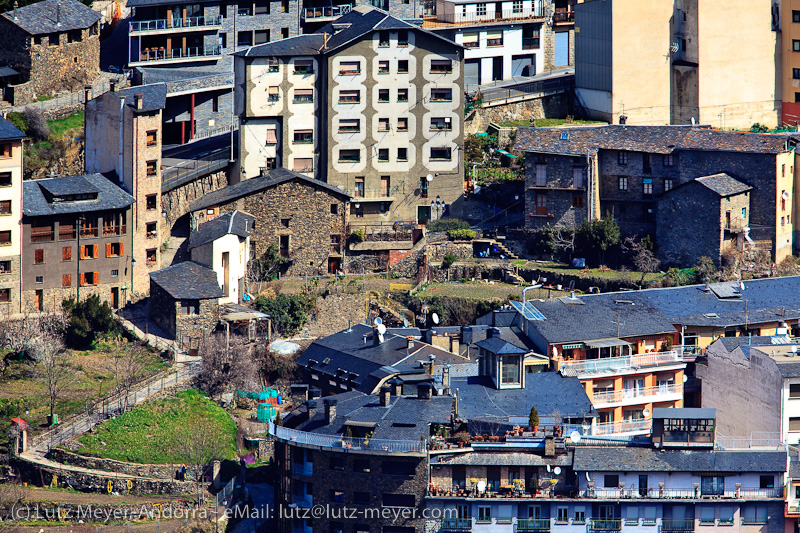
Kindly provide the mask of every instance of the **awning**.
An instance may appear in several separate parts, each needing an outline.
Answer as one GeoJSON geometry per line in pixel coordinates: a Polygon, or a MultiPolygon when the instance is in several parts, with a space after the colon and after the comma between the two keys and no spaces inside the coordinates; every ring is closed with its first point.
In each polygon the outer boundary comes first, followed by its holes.
{"type": "Polygon", "coordinates": [[[591,348],[603,348],[621,346],[631,346],[631,343],[617,338],[612,339],[606,339],[590,341],[585,342],[585,345],[591,348]]]}
{"type": "Polygon", "coordinates": [[[497,149],[496,151],[507,157],[511,158],[515,158],[518,157],[514,155],[507,151],[501,149],[497,149]]]}
{"type": "Polygon", "coordinates": [[[0,77],[5,77],[17,75],[19,74],[17,71],[10,67],[4,66],[5,67],[0,67],[0,77]]]}

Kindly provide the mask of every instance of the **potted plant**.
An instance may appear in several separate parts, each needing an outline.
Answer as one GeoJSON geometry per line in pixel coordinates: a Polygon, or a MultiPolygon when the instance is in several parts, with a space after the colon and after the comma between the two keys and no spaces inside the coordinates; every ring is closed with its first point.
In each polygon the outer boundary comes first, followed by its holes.
{"type": "Polygon", "coordinates": [[[538,412],[535,406],[532,406],[530,411],[529,418],[529,426],[534,434],[538,431],[539,421],[539,417],[538,412]]]}
{"type": "Polygon", "coordinates": [[[454,436],[457,441],[460,448],[464,448],[470,441],[469,433],[465,431],[462,431],[455,434],[454,436]]]}

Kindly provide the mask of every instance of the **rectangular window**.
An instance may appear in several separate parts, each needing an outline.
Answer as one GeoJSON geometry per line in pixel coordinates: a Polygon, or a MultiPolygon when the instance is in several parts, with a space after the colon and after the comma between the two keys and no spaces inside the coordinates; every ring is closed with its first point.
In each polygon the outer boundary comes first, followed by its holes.
{"type": "Polygon", "coordinates": [[[382,103],[386,103],[390,101],[390,90],[388,89],[379,89],[378,92],[378,102],[382,103]]]}
{"type": "Polygon", "coordinates": [[[181,300],[180,304],[181,306],[181,315],[199,315],[199,300],[181,300]]]}
{"type": "Polygon", "coordinates": [[[714,495],[724,495],[724,477],[720,476],[701,476],[701,494],[705,496],[714,495]]]}
{"type": "Polygon", "coordinates": [[[800,40],[792,40],[792,50],[795,52],[800,52],[800,40]]]}
{"type": "Polygon", "coordinates": [[[257,0],[255,3],[254,15],[261,15],[270,14],[270,0],[257,0]]]}
{"type": "Polygon", "coordinates": [[[295,130],[293,136],[293,142],[297,144],[304,144],[313,143],[313,130],[295,130]]]}
{"type": "Polygon", "coordinates": [[[400,47],[407,47],[409,43],[408,36],[409,36],[408,31],[409,30],[398,30],[398,39],[397,46],[400,47]]]}
{"type": "Polygon", "coordinates": [[[339,122],[338,133],[351,133],[360,131],[360,119],[340,119],[339,122]]]}
{"type": "Polygon", "coordinates": [[[663,166],[666,167],[670,167],[674,166],[674,160],[673,155],[664,155],[663,158],[663,166]]]}
{"type": "Polygon", "coordinates": [[[153,248],[146,250],[146,264],[152,265],[156,263],[157,261],[157,249],[153,248]]]}
{"type": "Polygon", "coordinates": [[[548,210],[547,193],[543,192],[539,192],[535,194],[536,210],[536,215],[546,215],[550,212],[548,210]]]}
{"type": "Polygon", "coordinates": [[[146,224],[145,229],[146,230],[147,238],[155,238],[157,235],[157,223],[153,222],[146,224]]]}
{"type": "Polygon", "coordinates": [[[572,198],[572,207],[575,208],[583,208],[584,206],[584,199],[583,195],[579,194],[574,194],[572,198]]]}
{"type": "Polygon", "coordinates": [[[294,89],[294,103],[306,103],[313,102],[313,89],[294,89]]]}
{"type": "Polygon", "coordinates": [[[253,43],[253,35],[251,31],[240,31],[237,35],[237,46],[251,46],[253,43]]]}
{"type": "Polygon", "coordinates": [[[466,33],[466,31],[463,35],[462,44],[465,48],[478,48],[480,45],[480,36],[479,32],[472,32],[466,33]]]}
{"type": "Polygon", "coordinates": [[[71,274],[63,274],[62,277],[62,287],[70,287],[71,285],[71,274]]]}
{"type": "Polygon", "coordinates": [[[700,508],[700,523],[706,525],[713,525],[715,522],[715,507],[705,506],[700,508]]]}
{"type": "Polygon", "coordinates": [[[123,243],[119,242],[114,243],[106,243],[106,257],[119,257],[123,255],[123,251],[124,247],[123,243]]]}
{"type": "Polygon", "coordinates": [[[42,276],[35,276],[35,283],[38,284],[43,284],[44,280],[44,277],[42,276]]]}
{"type": "Polygon", "coordinates": [[[388,162],[389,160],[389,149],[385,148],[381,148],[383,149],[378,149],[378,161],[383,162],[388,162]]]}
{"type": "MultiPolygon", "coordinates": [[[[289,37],[289,28],[287,27],[282,27],[281,30],[281,38],[284,39],[289,37]]],[[[287,10],[283,12],[288,12],[288,0],[283,0],[282,5],[282,9],[284,8],[287,10]]]]}
{"type": "Polygon", "coordinates": [[[409,61],[407,60],[399,60],[398,63],[398,73],[408,73],[409,71],[409,61]]]}
{"type": "Polygon", "coordinates": [[[664,192],[666,192],[672,189],[673,187],[673,179],[671,178],[665,178],[664,181],[664,192]]]}
{"type": "Polygon", "coordinates": [[[335,215],[339,214],[338,213],[338,204],[330,204],[330,214],[335,215]]]}
{"type": "Polygon", "coordinates": [[[313,172],[313,158],[295,158],[293,165],[293,170],[299,172],[313,172]]]}
{"type": "Polygon", "coordinates": [[[364,177],[355,177],[354,197],[360,198],[364,197],[365,193],[365,184],[364,177]]]}
{"type": "Polygon", "coordinates": [[[157,174],[157,161],[153,160],[146,162],[146,175],[149,176],[156,176],[157,174]]]}
{"type": "Polygon", "coordinates": [[[6,274],[11,273],[11,261],[9,260],[3,260],[5,261],[0,261],[0,274],[6,274]]]}
{"type": "Polygon", "coordinates": [[[627,191],[628,189],[628,178],[626,177],[619,177],[618,180],[618,190],[623,191],[627,191]]]}
{"type": "Polygon", "coordinates": [[[388,59],[387,61],[379,61],[378,64],[378,74],[389,74],[390,70],[389,63],[388,59]]]}
{"type": "Polygon", "coordinates": [[[435,88],[431,90],[431,101],[443,101],[452,102],[452,89],[435,88]]]}
{"type": "Polygon", "coordinates": [[[452,127],[451,120],[449,117],[435,117],[431,119],[430,131],[451,131],[452,127]]]}
{"type": "Polygon", "coordinates": [[[476,8],[476,12],[478,16],[486,16],[487,14],[487,4],[485,3],[479,3],[476,8]]]}
{"type": "Polygon", "coordinates": [[[585,513],[585,506],[574,506],[573,524],[585,524],[586,520],[585,513]]]}
{"type": "Polygon", "coordinates": [[[512,4],[512,13],[515,14],[521,14],[523,11],[523,0],[514,0],[512,4]]]}
{"type": "Polygon", "coordinates": [[[0,143],[0,158],[11,158],[12,156],[12,145],[9,143],[0,143]]]}
{"type": "Polygon", "coordinates": [[[492,519],[491,510],[491,506],[478,506],[478,512],[477,523],[491,523],[492,519]]]}
{"type": "Polygon", "coordinates": [[[313,73],[313,60],[295,60],[294,65],[294,74],[306,74],[313,73]]]}
{"type": "Polygon", "coordinates": [[[564,506],[558,506],[556,509],[556,524],[569,524],[569,511],[568,507],[564,506]]]}
{"type": "Polygon", "coordinates": [[[605,474],[604,477],[604,481],[603,488],[619,488],[619,475],[615,474],[605,474]]]}
{"type": "Polygon", "coordinates": [[[448,59],[431,59],[431,65],[430,72],[433,74],[437,74],[452,73],[452,61],[448,59]]]}
{"type": "Polygon", "coordinates": [[[10,172],[0,172],[0,187],[10,187],[12,184],[12,173],[10,172]]]}
{"type": "Polygon", "coordinates": [[[91,285],[97,285],[99,282],[99,274],[96,272],[84,272],[80,274],[80,286],[91,285]]]}
{"type": "Polygon", "coordinates": [[[743,507],[743,524],[766,524],[768,521],[767,505],[748,505],[743,507]]]}
{"type": "Polygon", "coordinates": [[[265,144],[268,145],[277,144],[277,129],[273,127],[266,129],[266,135],[265,144]]]}
{"type": "Polygon", "coordinates": [[[775,488],[775,477],[772,475],[760,475],[760,487],[758,488],[765,489],[771,489],[775,488]]]}
{"type": "Polygon", "coordinates": [[[62,261],[71,261],[72,259],[72,248],[68,246],[69,247],[63,247],[62,250],[62,261]]]}
{"type": "Polygon", "coordinates": [[[342,90],[339,94],[339,103],[351,104],[352,103],[360,103],[360,90],[342,90]]]}
{"type": "Polygon", "coordinates": [[[379,46],[382,47],[386,47],[390,46],[390,35],[389,31],[380,31],[378,34],[379,42],[379,46]]]}
{"type": "Polygon", "coordinates": [[[581,167],[573,167],[573,187],[578,188],[584,188],[584,169],[581,167]]]}
{"type": "MultiPolygon", "coordinates": [[[[264,44],[269,42],[269,30],[255,30],[254,35],[254,44],[257,45],[264,44]]],[[[259,5],[255,8],[258,9],[259,5]]]]}
{"type": "Polygon", "coordinates": [[[10,300],[10,289],[8,288],[3,288],[1,289],[0,290],[0,302],[9,302],[10,300]]]}
{"type": "Polygon", "coordinates": [[[432,160],[442,160],[451,161],[451,148],[447,147],[431,147],[430,158],[432,160]]]}
{"type": "MultiPolygon", "coordinates": [[[[800,398],[800,383],[796,383],[798,384],[790,384],[789,397],[792,398],[800,398]]],[[[744,219],[744,215],[743,213],[743,217],[744,219]]]]}
{"type": "Polygon", "coordinates": [[[6,246],[11,244],[11,232],[12,231],[9,230],[5,231],[0,231],[0,246],[6,246]]]}
{"type": "Polygon", "coordinates": [[[360,61],[347,62],[340,62],[340,75],[357,75],[361,73],[360,61]]]}
{"type": "Polygon", "coordinates": [[[390,131],[390,119],[388,118],[379,118],[378,121],[378,132],[386,132],[390,131]]]}
{"type": "Polygon", "coordinates": [[[409,98],[409,90],[407,89],[398,89],[397,97],[397,101],[400,102],[408,102],[409,98]]]}
{"type": "Polygon", "coordinates": [[[793,10],[792,13],[792,22],[795,23],[800,23],[800,11],[796,10],[793,10]]]}
{"type": "Polygon", "coordinates": [[[360,149],[349,149],[347,150],[340,150],[339,155],[339,161],[349,163],[360,162],[360,149]]]}
{"type": "Polygon", "coordinates": [[[146,142],[147,146],[156,146],[157,144],[157,130],[151,130],[146,132],[146,142]]]}
{"type": "Polygon", "coordinates": [[[269,87],[268,88],[268,101],[270,102],[274,102],[279,101],[280,95],[279,90],[279,86],[271,86],[269,87]]]}
{"type": "Polygon", "coordinates": [[[638,506],[633,505],[629,505],[626,509],[625,524],[627,526],[631,526],[638,525],[639,519],[639,510],[638,506]]]}
{"type": "Polygon", "coordinates": [[[628,153],[624,151],[618,151],[618,164],[622,165],[626,165],[628,162],[628,153]]]}
{"type": "Polygon", "coordinates": [[[403,117],[399,118],[398,117],[397,127],[398,131],[408,131],[408,119],[403,117]]]}
{"type": "Polygon", "coordinates": [[[487,32],[487,47],[498,46],[503,46],[503,30],[492,30],[487,32]]]}
{"type": "Polygon", "coordinates": [[[644,508],[643,525],[652,525],[656,523],[656,506],[647,506],[644,508]]]}
{"type": "Polygon", "coordinates": [[[112,269],[111,272],[111,277],[118,277],[119,275],[119,270],[115,269],[112,269]]]}
{"type": "Polygon", "coordinates": [[[36,249],[34,252],[34,264],[40,264],[44,263],[44,250],[42,249],[36,249]]]}
{"type": "Polygon", "coordinates": [[[643,178],[643,194],[646,195],[651,195],[653,194],[653,190],[652,179],[650,178],[643,178]]]}
{"type": "Polygon", "coordinates": [[[397,153],[397,160],[400,161],[408,161],[407,150],[407,148],[398,148],[397,153]]]}
{"type": "Polygon", "coordinates": [[[12,211],[12,204],[11,200],[3,200],[1,201],[0,202],[0,215],[10,215],[12,211]]]}
{"type": "Polygon", "coordinates": [[[157,208],[157,195],[153,194],[151,195],[147,195],[146,198],[146,209],[150,211],[152,210],[156,210],[157,208]]]}
{"type": "Polygon", "coordinates": [[[733,523],[734,512],[734,508],[729,506],[720,507],[719,516],[719,525],[732,525],[733,523]]]}
{"type": "Polygon", "coordinates": [[[274,73],[279,72],[279,66],[280,64],[278,59],[276,58],[271,58],[269,59],[268,68],[268,72],[270,73],[274,73]]]}
{"type": "Polygon", "coordinates": [[[332,489],[329,492],[329,500],[333,503],[344,503],[344,491],[332,489]]]}

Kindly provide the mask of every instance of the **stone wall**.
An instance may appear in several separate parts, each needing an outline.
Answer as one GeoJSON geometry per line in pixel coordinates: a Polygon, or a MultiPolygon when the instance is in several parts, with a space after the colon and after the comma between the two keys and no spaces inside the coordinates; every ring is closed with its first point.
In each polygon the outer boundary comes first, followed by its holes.
{"type": "Polygon", "coordinates": [[[363,291],[356,294],[329,295],[325,298],[320,297],[317,303],[315,314],[313,318],[304,329],[304,336],[328,335],[348,328],[350,324],[364,323],[366,319],[366,300],[363,291]]]}
{"type": "Polygon", "coordinates": [[[20,256],[0,256],[0,260],[5,261],[10,261],[11,265],[11,271],[0,274],[0,289],[6,288],[10,289],[10,297],[8,302],[0,303],[0,317],[5,318],[12,314],[20,313],[20,308],[21,297],[20,290],[20,256]]]}
{"type": "Polygon", "coordinates": [[[199,301],[199,313],[195,315],[184,315],[180,314],[180,302],[175,302],[176,316],[176,322],[175,339],[181,341],[186,337],[196,340],[213,331],[219,322],[219,305],[217,299],[206,299],[199,301]]]}
{"type": "Polygon", "coordinates": [[[465,133],[472,134],[485,132],[492,122],[498,123],[510,120],[526,120],[532,118],[563,118],[572,112],[569,97],[564,93],[520,102],[475,109],[465,120],[465,133]]]}
{"type": "MultiPolygon", "coordinates": [[[[49,451],[46,457],[54,462],[94,470],[98,470],[135,476],[156,478],[164,480],[174,480],[178,465],[168,464],[141,464],[125,462],[101,458],[84,456],[59,448],[54,448],[49,451]]],[[[174,389],[169,392],[174,393],[174,389]]]]}
{"type": "Polygon", "coordinates": [[[149,298],[150,318],[159,328],[174,339],[176,332],[176,321],[177,311],[175,305],[175,300],[165,291],[159,286],[151,282],[149,298]]]}
{"type": "Polygon", "coordinates": [[[452,242],[446,242],[428,245],[427,250],[428,256],[430,261],[442,261],[446,254],[452,254],[459,258],[473,258],[473,247],[472,243],[452,242]]]}
{"type": "Polygon", "coordinates": [[[167,214],[163,221],[165,234],[168,234],[170,230],[179,218],[190,212],[189,205],[194,201],[206,194],[222,188],[228,185],[228,177],[227,172],[223,170],[192,181],[162,194],[161,199],[161,207],[167,214]]]}

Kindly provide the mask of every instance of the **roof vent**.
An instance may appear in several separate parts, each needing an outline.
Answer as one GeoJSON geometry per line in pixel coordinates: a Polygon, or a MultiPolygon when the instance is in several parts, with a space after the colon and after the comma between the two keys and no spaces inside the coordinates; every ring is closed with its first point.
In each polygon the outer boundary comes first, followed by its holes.
{"type": "Polygon", "coordinates": [[[716,313],[704,313],[704,315],[703,316],[707,318],[719,318],[719,315],[716,313]]]}
{"type": "Polygon", "coordinates": [[[614,302],[614,303],[622,305],[634,305],[634,302],[630,300],[619,300],[615,299],[614,302]]]}
{"type": "Polygon", "coordinates": [[[331,359],[327,357],[322,361],[323,366],[324,365],[326,365],[330,363],[331,359]]]}
{"type": "Polygon", "coordinates": [[[560,139],[563,140],[568,140],[569,138],[569,134],[568,132],[564,132],[560,134],[560,139]]]}

